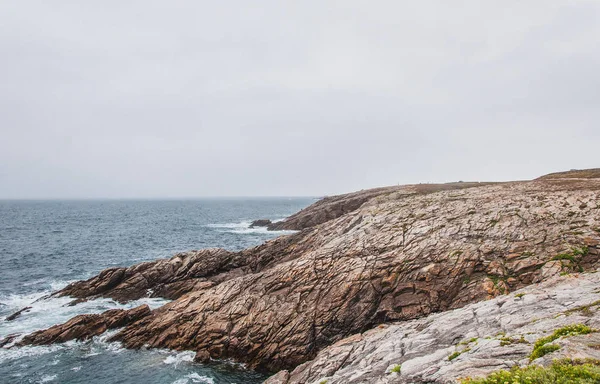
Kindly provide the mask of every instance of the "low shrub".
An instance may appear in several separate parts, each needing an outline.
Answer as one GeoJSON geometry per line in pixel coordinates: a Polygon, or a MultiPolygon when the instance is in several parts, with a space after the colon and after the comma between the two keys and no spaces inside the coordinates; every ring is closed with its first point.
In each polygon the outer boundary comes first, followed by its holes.
{"type": "Polygon", "coordinates": [[[534,365],[523,367],[514,367],[509,371],[504,370],[495,372],[484,378],[469,378],[461,379],[459,383],[466,384],[503,384],[507,383],[512,384],[585,384],[600,383],[600,362],[592,359],[578,360],[562,359],[564,360],[556,360],[548,367],[543,367],[534,365]]]}

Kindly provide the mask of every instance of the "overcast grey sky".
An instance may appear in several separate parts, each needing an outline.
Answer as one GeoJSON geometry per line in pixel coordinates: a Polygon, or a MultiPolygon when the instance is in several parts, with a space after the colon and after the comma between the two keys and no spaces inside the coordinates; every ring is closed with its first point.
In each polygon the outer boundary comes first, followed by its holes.
{"type": "Polygon", "coordinates": [[[553,171],[600,166],[600,1],[478,1],[321,1],[148,1],[60,1],[0,0],[0,198],[149,197],[324,195],[392,184],[465,180],[508,180],[532,178],[553,171]]]}

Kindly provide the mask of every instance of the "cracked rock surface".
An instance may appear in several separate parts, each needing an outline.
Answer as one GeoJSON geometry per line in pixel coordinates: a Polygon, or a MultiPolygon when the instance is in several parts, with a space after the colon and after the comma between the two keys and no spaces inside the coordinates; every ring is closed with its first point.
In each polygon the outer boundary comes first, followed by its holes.
{"type": "MultiPolygon", "coordinates": [[[[296,234],[280,237],[257,247],[238,252],[213,249],[183,253],[166,260],[107,270],[90,280],[73,284],[58,293],[82,299],[101,296],[125,301],[147,296],[164,296],[175,300],[155,310],[151,314],[129,324],[112,338],[131,348],[150,347],[197,351],[199,356],[236,359],[251,367],[273,371],[293,368],[318,356],[318,352],[346,337],[354,337],[381,324],[415,319],[495,297],[562,274],[593,270],[598,266],[600,235],[600,179],[561,179],[549,178],[532,181],[490,184],[466,183],[401,186],[346,195],[350,202],[362,193],[370,196],[359,204],[349,204],[342,210],[321,202],[331,212],[296,234]]],[[[313,206],[303,211],[320,211],[313,206]]],[[[279,380],[287,380],[283,371],[279,380]]]]}
{"type": "Polygon", "coordinates": [[[531,364],[549,365],[556,358],[583,359],[587,358],[600,359],[600,333],[595,332],[590,334],[562,338],[552,342],[560,346],[559,350],[530,362],[529,357],[535,341],[550,334],[556,329],[573,324],[584,324],[596,329],[600,328],[600,274],[593,273],[552,278],[545,282],[520,290],[517,295],[511,294],[416,320],[380,326],[361,334],[357,334],[342,340],[320,352],[314,360],[301,365],[291,372],[283,371],[267,380],[266,384],[320,383],[326,380],[327,384],[379,383],[455,383],[458,378],[485,376],[493,371],[531,364]],[[391,371],[397,365],[401,366],[399,374],[391,371]],[[453,354],[458,356],[448,360],[453,354]]]}

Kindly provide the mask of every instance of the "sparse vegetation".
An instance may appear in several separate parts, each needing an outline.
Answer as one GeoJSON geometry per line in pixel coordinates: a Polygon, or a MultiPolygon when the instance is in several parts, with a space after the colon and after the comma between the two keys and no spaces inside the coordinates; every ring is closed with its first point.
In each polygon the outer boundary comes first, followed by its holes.
{"type": "Polygon", "coordinates": [[[533,351],[530,356],[530,361],[532,361],[547,354],[560,349],[559,345],[553,344],[548,344],[561,337],[563,337],[588,334],[596,331],[595,330],[583,324],[573,324],[555,330],[551,335],[538,339],[534,345],[533,351]]]}
{"type": "Polygon", "coordinates": [[[515,294],[515,298],[519,299],[523,297],[524,295],[525,297],[525,293],[517,293],[519,294],[515,294]]]}
{"type": "Polygon", "coordinates": [[[468,378],[460,380],[461,384],[503,384],[507,383],[514,384],[590,384],[600,382],[600,361],[591,359],[579,360],[562,359],[564,360],[555,360],[550,367],[542,367],[534,365],[523,367],[515,367],[508,371],[504,370],[492,373],[486,378],[468,378]]]}
{"type": "Polygon", "coordinates": [[[398,375],[401,371],[401,365],[398,365],[398,364],[394,366],[390,371],[390,372],[394,373],[398,373],[398,375]]]}
{"type": "Polygon", "coordinates": [[[584,315],[588,316],[592,314],[593,314],[593,312],[590,308],[600,306],[600,300],[595,301],[589,304],[570,309],[564,312],[564,314],[568,316],[576,312],[580,312],[584,315]]]}
{"type": "Polygon", "coordinates": [[[556,351],[560,349],[560,346],[556,344],[545,344],[538,347],[535,347],[533,351],[530,356],[530,361],[532,361],[536,359],[544,356],[548,354],[556,351]]]}
{"type": "Polygon", "coordinates": [[[589,250],[586,246],[580,247],[582,248],[573,247],[570,252],[561,253],[553,257],[552,260],[556,260],[560,261],[563,268],[567,267],[568,269],[561,272],[561,275],[566,275],[574,271],[581,272],[585,271],[579,262],[579,258],[588,254],[589,250]]]}
{"type": "Polygon", "coordinates": [[[457,351],[448,356],[448,360],[451,361],[455,359],[462,354],[467,352],[470,351],[470,348],[467,348],[462,351],[457,351]]]}
{"type": "Polygon", "coordinates": [[[518,339],[516,338],[504,337],[500,338],[500,344],[501,346],[505,346],[513,344],[529,344],[529,342],[525,339],[523,335],[518,339]]]}
{"type": "Polygon", "coordinates": [[[462,341],[457,345],[467,345],[471,343],[477,342],[478,338],[477,337],[473,337],[473,338],[466,340],[462,341]]]}
{"type": "Polygon", "coordinates": [[[461,352],[455,351],[457,352],[455,352],[448,356],[448,360],[451,361],[455,359],[456,358],[461,355],[461,352]]]}

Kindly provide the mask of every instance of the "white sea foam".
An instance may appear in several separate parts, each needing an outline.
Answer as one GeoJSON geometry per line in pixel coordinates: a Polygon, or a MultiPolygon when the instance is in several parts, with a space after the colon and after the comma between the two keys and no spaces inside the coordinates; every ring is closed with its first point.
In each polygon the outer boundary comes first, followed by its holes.
{"type": "Polygon", "coordinates": [[[40,379],[39,383],[44,383],[52,381],[54,381],[57,377],[56,373],[55,375],[45,375],[40,379]]]}
{"type": "MultiPolygon", "coordinates": [[[[241,222],[233,223],[213,224],[209,224],[205,226],[216,229],[220,232],[240,234],[268,234],[273,235],[292,234],[298,231],[285,230],[279,231],[270,231],[265,227],[258,227],[250,228],[252,221],[243,221],[241,222]]],[[[283,219],[276,219],[278,220],[273,220],[273,222],[277,222],[283,219]]]]}
{"type": "Polygon", "coordinates": [[[187,351],[176,353],[169,351],[169,356],[168,356],[162,361],[166,364],[173,365],[176,367],[180,364],[183,363],[187,363],[192,362],[195,356],[195,353],[191,351],[187,351]]]}
{"type": "Polygon", "coordinates": [[[206,376],[202,376],[197,373],[193,373],[185,376],[176,380],[171,384],[186,384],[195,383],[214,384],[214,380],[213,379],[206,376]]]}
{"type": "Polygon", "coordinates": [[[153,310],[169,302],[168,300],[157,298],[145,298],[122,304],[106,298],[87,301],[71,306],[67,305],[74,299],[67,297],[46,297],[49,292],[43,292],[29,295],[11,295],[7,297],[0,297],[0,303],[4,305],[3,312],[9,314],[26,307],[32,307],[23,313],[17,319],[12,321],[0,320],[0,338],[16,333],[21,334],[26,334],[58,324],[65,322],[75,316],[82,314],[100,313],[110,309],[130,309],[143,304],[148,304],[153,310]]]}
{"type": "Polygon", "coordinates": [[[54,352],[59,350],[63,350],[65,347],[64,345],[56,344],[57,345],[43,346],[37,346],[29,347],[29,346],[17,348],[8,349],[0,348],[0,363],[21,358],[35,356],[39,356],[54,352]]]}

